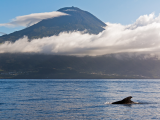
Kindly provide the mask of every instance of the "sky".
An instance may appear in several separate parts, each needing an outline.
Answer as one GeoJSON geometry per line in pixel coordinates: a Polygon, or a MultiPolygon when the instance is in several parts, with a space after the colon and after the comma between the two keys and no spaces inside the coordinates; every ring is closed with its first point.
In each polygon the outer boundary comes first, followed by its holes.
{"type": "Polygon", "coordinates": [[[87,55],[94,56],[107,54],[118,53],[135,53],[142,54],[146,53],[160,55],[160,13],[160,7],[159,9],[160,1],[158,0],[141,0],[91,0],[57,0],[59,1],[51,0],[29,0],[25,1],[19,0],[14,1],[8,0],[1,0],[0,3],[1,4],[0,11],[1,16],[0,23],[0,34],[7,33],[7,34],[24,28],[32,25],[40,21],[40,20],[52,17],[57,17],[67,14],[61,13],[56,11],[61,8],[74,6],[91,13],[101,20],[107,24],[104,31],[97,35],[83,34],[80,32],[76,31],[68,33],[63,32],[56,36],[46,37],[39,39],[34,39],[31,41],[28,40],[27,36],[18,40],[15,43],[7,42],[0,44],[0,53],[10,52],[11,53],[19,52],[40,53],[60,55],[70,55],[83,56],[87,55]]]}

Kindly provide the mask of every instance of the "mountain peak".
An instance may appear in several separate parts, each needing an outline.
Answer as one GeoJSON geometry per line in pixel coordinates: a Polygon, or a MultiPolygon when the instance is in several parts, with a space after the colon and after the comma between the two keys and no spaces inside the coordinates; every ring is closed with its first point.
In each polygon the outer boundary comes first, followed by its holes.
{"type": "Polygon", "coordinates": [[[71,6],[73,7],[65,7],[58,10],[58,11],[63,12],[70,11],[74,12],[72,11],[83,11],[77,7],[71,6]]]}

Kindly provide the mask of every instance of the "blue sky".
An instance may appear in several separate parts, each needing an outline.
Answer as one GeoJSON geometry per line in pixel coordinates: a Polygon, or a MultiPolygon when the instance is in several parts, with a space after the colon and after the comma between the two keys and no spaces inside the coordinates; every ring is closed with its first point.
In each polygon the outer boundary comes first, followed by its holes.
{"type": "MultiPolygon", "coordinates": [[[[24,0],[1,0],[0,3],[0,14],[1,16],[0,23],[7,23],[11,21],[13,19],[18,16],[28,15],[34,13],[52,12],[64,7],[68,7],[73,6],[78,7],[83,10],[85,10],[91,13],[97,17],[104,22],[119,23],[123,24],[124,25],[133,23],[139,16],[147,14],[147,15],[152,13],[154,12],[156,16],[158,16],[160,12],[160,0],[24,0]]],[[[24,28],[25,27],[16,27],[12,28],[6,27],[0,27],[0,32],[9,33],[13,32],[24,28]]]]}

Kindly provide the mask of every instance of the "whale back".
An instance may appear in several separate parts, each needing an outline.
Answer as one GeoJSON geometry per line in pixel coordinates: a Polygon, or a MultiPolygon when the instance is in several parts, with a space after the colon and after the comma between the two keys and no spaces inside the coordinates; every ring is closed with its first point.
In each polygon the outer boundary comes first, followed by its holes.
{"type": "Polygon", "coordinates": [[[127,97],[120,101],[114,102],[111,104],[130,104],[135,102],[131,101],[132,96],[128,96],[130,97],[127,97]]]}

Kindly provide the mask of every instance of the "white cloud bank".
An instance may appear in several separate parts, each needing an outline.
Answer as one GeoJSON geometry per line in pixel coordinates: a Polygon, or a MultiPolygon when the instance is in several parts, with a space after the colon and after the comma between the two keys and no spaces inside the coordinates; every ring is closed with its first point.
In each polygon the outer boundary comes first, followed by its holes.
{"type": "Polygon", "coordinates": [[[59,55],[89,55],[93,56],[100,55],[115,53],[127,52],[148,53],[160,54],[160,16],[156,17],[155,18],[153,13],[149,15],[145,15],[138,18],[135,23],[126,26],[119,24],[105,23],[108,25],[103,32],[102,32],[97,35],[95,35],[83,34],[79,32],[61,33],[57,36],[45,37],[41,39],[35,39],[29,42],[27,37],[18,40],[14,43],[6,42],[5,43],[0,45],[0,53],[10,52],[11,53],[19,52],[22,53],[31,53],[29,52],[38,53],[54,54],[59,55]]]}
{"type": "Polygon", "coordinates": [[[149,24],[156,23],[160,23],[160,14],[157,18],[154,13],[150,13],[152,14],[140,16],[136,21],[134,24],[127,26],[131,29],[134,29],[141,26],[145,26],[149,24]]]}
{"type": "Polygon", "coordinates": [[[39,13],[30,14],[30,15],[19,16],[14,19],[13,18],[11,22],[7,23],[0,24],[0,28],[2,26],[9,27],[13,27],[22,26],[27,27],[35,24],[39,22],[44,19],[50,18],[57,17],[65,15],[67,15],[66,13],[58,12],[59,11],[55,11],[51,12],[39,13]]]}

